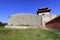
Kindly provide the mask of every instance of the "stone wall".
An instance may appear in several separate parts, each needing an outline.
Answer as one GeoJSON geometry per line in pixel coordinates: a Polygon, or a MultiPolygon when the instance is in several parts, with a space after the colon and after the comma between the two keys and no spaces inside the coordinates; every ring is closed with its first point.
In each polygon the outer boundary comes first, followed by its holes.
{"type": "Polygon", "coordinates": [[[36,26],[40,27],[42,24],[42,17],[37,15],[27,14],[14,14],[16,15],[11,15],[8,20],[8,25],[11,26],[35,26],[38,27],[36,26]]]}

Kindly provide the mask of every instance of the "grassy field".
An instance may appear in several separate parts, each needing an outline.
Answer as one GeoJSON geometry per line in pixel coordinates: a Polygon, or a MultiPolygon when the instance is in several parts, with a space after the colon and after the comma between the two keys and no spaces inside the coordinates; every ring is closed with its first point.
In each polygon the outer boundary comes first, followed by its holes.
{"type": "Polygon", "coordinates": [[[58,32],[46,30],[38,29],[12,29],[4,28],[0,28],[0,40],[60,40],[60,34],[58,32]]]}

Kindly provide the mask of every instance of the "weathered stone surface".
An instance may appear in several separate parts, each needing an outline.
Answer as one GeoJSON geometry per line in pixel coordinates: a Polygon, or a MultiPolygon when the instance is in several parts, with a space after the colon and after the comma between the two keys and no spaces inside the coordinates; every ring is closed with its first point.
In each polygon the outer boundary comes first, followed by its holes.
{"type": "Polygon", "coordinates": [[[27,14],[16,14],[9,17],[8,25],[15,26],[41,26],[42,24],[42,18],[41,20],[42,17],[37,15],[27,14]]]}

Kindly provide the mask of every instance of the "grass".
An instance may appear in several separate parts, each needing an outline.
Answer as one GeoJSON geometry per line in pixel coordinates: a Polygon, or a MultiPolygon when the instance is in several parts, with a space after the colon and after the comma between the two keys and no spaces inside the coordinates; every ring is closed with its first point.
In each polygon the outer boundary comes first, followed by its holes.
{"type": "Polygon", "coordinates": [[[14,29],[4,28],[0,28],[0,40],[60,40],[60,34],[57,32],[48,30],[36,29],[14,29]]]}

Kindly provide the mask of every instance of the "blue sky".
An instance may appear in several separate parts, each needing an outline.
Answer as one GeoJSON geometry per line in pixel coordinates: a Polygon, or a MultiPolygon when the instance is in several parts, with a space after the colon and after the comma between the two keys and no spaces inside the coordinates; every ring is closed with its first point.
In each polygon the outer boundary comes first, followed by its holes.
{"type": "Polygon", "coordinates": [[[8,17],[13,14],[18,13],[23,13],[21,12],[25,13],[29,13],[36,14],[37,9],[43,7],[50,7],[48,8],[52,9],[50,13],[53,14],[59,15],[60,13],[60,0],[0,0],[0,21],[4,22],[8,22],[8,17]]]}

